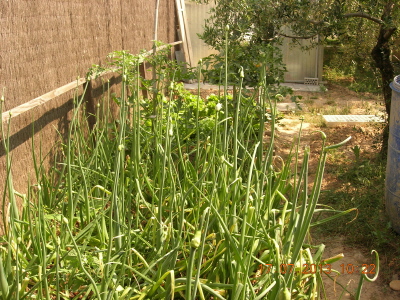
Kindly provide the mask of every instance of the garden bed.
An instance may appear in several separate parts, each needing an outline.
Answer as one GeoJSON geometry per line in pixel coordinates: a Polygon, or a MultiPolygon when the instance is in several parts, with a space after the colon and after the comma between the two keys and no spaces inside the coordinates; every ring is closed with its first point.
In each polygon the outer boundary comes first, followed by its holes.
{"type": "MultiPolygon", "coordinates": [[[[94,123],[89,123],[84,104],[85,96],[75,98],[73,116],[67,138],[61,145],[63,158],[55,164],[51,174],[43,172],[40,161],[35,161],[36,183],[25,196],[14,192],[11,172],[8,178],[9,213],[5,230],[0,271],[1,296],[10,298],[105,299],[116,297],[120,299],[164,299],[173,298],[198,299],[260,299],[293,298],[314,299],[320,295],[325,296],[322,281],[324,274],[332,274],[332,264],[337,258],[324,256],[324,245],[309,239],[310,228],[349,214],[355,210],[340,211],[329,208],[330,216],[317,219],[325,162],[344,142],[334,141],[320,132],[317,137],[320,143],[303,148],[302,142],[286,145],[279,124],[283,124],[282,116],[274,108],[274,103],[283,97],[262,83],[260,92],[246,94],[239,88],[234,95],[212,95],[202,98],[187,92],[182,85],[173,80],[178,66],[161,54],[147,58],[155,67],[155,80],[142,80],[138,69],[143,57],[120,51],[110,55],[111,69],[121,73],[121,94],[105,97],[95,105],[94,123]],[[111,100],[119,106],[119,118],[111,117],[109,108],[111,100]],[[16,206],[16,196],[23,199],[22,213],[16,206]],[[147,98],[141,97],[143,85],[148,88],[147,98]]],[[[8,154],[9,144],[6,137],[3,143],[8,154]]],[[[91,75],[104,70],[93,68],[91,75]]],[[[7,155],[7,167],[11,166],[11,159],[7,155]]]]}

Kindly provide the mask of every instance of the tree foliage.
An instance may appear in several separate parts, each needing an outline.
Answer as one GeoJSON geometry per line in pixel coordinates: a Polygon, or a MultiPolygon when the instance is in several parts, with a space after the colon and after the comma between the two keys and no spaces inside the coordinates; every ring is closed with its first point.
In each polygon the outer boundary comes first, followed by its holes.
{"type": "MultiPolygon", "coordinates": [[[[229,74],[228,78],[231,83],[238,83],[238,71],[242,66],[244,70],[244,84],[252,86],[257,83],[261,72],[260,66],[265,65],[267,82],[271,84],[282,81],[285,68],[282,62],[282,57],[278,48],[277,41],[274,36],[274,29],[278,26],[279,20],[272,19],[268,19],[267,15],[273,10],[263,9],[263,1],[248,0],[246,1],[219,1],[216,7],[212,10],[212,14],[210,18],[206,23],[201,38],[208,44],[220,51],[220,55],[216,55],[208,59],[207,62],[213,64],[214,70],[213,78],[217,78],[224,63],[226,50],[229,61],[229,74]],[[226,47],[226,41],[230,44],[226,47]]],[[[225,77],[222,71],[221,78],[225,77]]]]}
{"type": "MultiPolygon", "coordinates": [[[[281,37],[293,38],[293,40],[320,36],[319,42],[324,43],[333,39],[353,45],[359,45],[360,40],[372,42],[370,57],[379,71],[382,84],[382,93],[385,100],[386,110],[390,115],[390,108],[391,90],[389,86],[394,76],[393,65],[391,61],[391,50],[393,39],[400,25],[400,4],[398,0],[289,0],[282,1],[263,0],[215,0],[216,6],[213,10],[212,15],[206,24],[204,33],[202,37],[207,43],[218,49],[224,40],[222,27],[229,23],[231,43],[240,46],[245,40],[249,45],[278,43],[281,37]],[[285,33],[285,28],[290,28],[291,34],[285,33]]],[[[197,2],[210,2],[207,0],[198,0],[197,2]]]]}

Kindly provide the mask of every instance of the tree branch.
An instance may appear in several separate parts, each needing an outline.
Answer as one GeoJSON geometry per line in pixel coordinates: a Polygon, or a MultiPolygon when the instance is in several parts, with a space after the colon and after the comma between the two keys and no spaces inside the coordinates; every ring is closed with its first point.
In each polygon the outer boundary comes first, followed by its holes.
{"type": "Polygon", "coordinates": [[[384,22],[380,19],[374,17],[368,14],[361,12],[358,12],[354,13],[350,13],[344,14],[344,17],[347,18],[358,17],[367,19],[379,24],[384,24],[384,22]]]}
{"type": "Polygon", "coordinates": [[[389,40],[394,33],[396,32],[397,28],[393,27],[392,28],[386,29],[386,31],[384,35],[384,38],[387,40],[389,40]]]}
{"type": "Polygon", "coordinates": [[[280,36],[288,38],[297,39],[309,39],[313,38],[317,36],[317,34],[312,35],[308,36],[293,36],[282,33],[278,33],[279,35],[280,36]]]}

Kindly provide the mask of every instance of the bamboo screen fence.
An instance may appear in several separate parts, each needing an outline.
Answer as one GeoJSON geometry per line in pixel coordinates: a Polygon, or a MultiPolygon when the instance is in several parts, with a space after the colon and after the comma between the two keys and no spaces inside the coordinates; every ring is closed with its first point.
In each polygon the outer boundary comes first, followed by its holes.
{"type": "MultiPolygon", "coordinates": [[[[57,97],[58,88],[84,76],[92,64],[103,64],[107,54],[116,50],[128,50],[132,53],[136,53],[142,49],[151,49],[154,36],[154,26],[156,1],[140,0],[125,1],[121,0],[9,0],[0,2],[0,87],[4,92],[5,99],[3,111],[10,110],[42,95],[38,100],[45,103],[11,119],[10,147],[12,151],[14,185],[17,192],[26,192],[27,181],[33,181],[32,166],[32,135],[37,145],[41,144],[41,150],[43,154],[49,153],[45,161],[50,164],[56,154],[53,146],[56,140],[65,135],[68,125],[74,89],[57,97]],[[46,102],[46,97],[51,97],[51,101],[46,102]]],[[[165,43],[176,42],[176,9],[174,0],[161,0],[159,3],[157,39],[165,43]]],[[[6,171],[4,147],[0,145],[0,192],[3,196],[6,171]]],[[[119,80],[113,75],[109,75],[110,83],[117,84],[119,80]]],[[[78,93],[83,92],[81,87],[78,93]]]]}

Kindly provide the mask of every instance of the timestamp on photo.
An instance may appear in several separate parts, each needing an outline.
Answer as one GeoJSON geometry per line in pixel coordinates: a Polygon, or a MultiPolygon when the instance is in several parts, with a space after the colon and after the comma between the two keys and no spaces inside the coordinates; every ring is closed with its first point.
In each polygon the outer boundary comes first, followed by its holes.
{"type": "Polygon", "coordinates": [[[301,270],[296,270],[295,265],[293,264],[280,264],[279,269],[278,268],[274,268],[273,264],[262,264],[261,266],[263,270],[266,274],[274,272],[278,272],[281,274],[285,274],[289,273],[300,272],[303,274],[307,274],[324,273],[329,274],[332,272],[332,268],[331,264],[303,264],[301,270]]]}
{"type": "Polygon", "coordinates": [[[340,265],[341,269],[341,274],[364,274],[369,275],[376,274],[376,265],[374,264],[355,264],[349,263],[345,264],[343,263],[340,265]]]}
{"type": "MultiPolygon", "coordinates": [[[[285,274],[289,273],[300,272],[303,274],[313,274],[320,273],[331,274],[333,270],[331,264],[306,264],[308,263],[302,265],[301,270],[297,269],[294,264],[280,264],[279,268],[275,268],[273,264],[261,264],[260,267],[266,274],[271,273],[275,273],[285,274]]],[[[342,274],[362,274],[371,275],[376,274],[376,264],[358,264],[360,265],[350,263],[344,264],[344,263],[340,265],[340,269],[336,271],[342,274]]]]}

